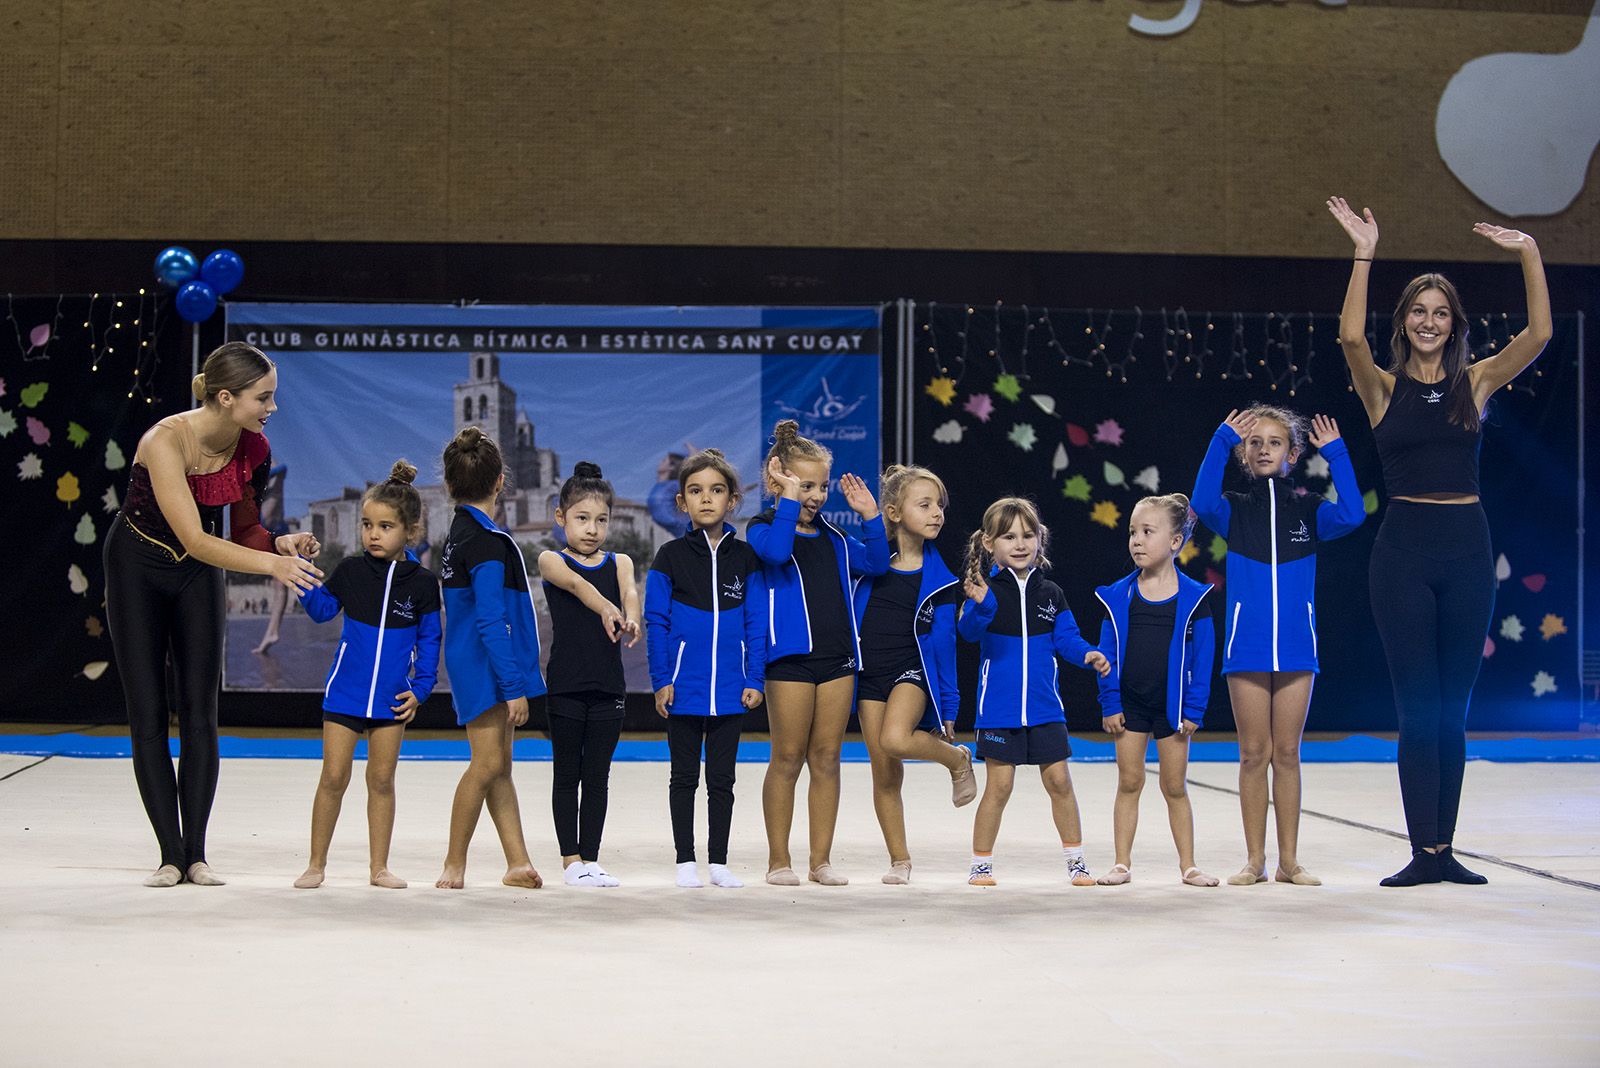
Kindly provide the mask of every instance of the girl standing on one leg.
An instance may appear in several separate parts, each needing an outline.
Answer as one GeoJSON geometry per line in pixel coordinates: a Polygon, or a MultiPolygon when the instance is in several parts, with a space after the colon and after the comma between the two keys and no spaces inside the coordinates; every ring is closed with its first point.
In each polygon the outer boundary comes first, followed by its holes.
{"type": "Polygon", "coordinates": [[[963,807],[977,796],[970,751],[953,743],[959,700],[956,676],[956,613],[962,597],[961,585],[930,541],[941,532],[949,496],[941,480],[926,468],[893,465],[883,473],[879,494],[892,556],[889,569],[880,577],[862,579],[856,586],[854,605],[863,654],[857,689],[858,716],[871,761],[874,806],[892,864],[881,880],[887,884],[909,884],[911,869],[901,792],[906,759],[939,763],[951,773],[954,805],[963,807]]]}
{"type": "Polygon", "coordinates": [[[1320,414],[1312,421],[1310,439],[1328,462],[1338,502],[1298,495],[1288,476],[1305,452],[1307,428],[1304,418],[1288,409],[1258,404],[1243,412],[1233,411],[1214,434],[1196,479],[1194,509],[1207,526],[1227,540],[1224,667],[1239,737],[1241,807],[1247,850],[1246,866],[1227,880],[1233,886],[1267,881],[1265,843],[1270,763],[1279,854],[1276,881],[1318,886],[1321,882],[1298,863],[1298,834],[1301,805],[1300,746],[1318,665],[1314,602],[1316,555],[1321,542],[1353,532],[1366,516],[1349,454],[1333,420],[1320,414]],[[1223,473],[1231,453],[1251,483],[1247,492],[1222,492],[1223,473]]]}
{"type": "Polygon", "coordinates": [[[550,733],[553,753],[552,811],[567,885],[582,887],[614,887],[620,884],[598,861],[608,803],[609,772],[625,714],[626,691],[619,639],[625,635],[631,648],[640,635],[640,602],[631,558],[604,551],[615,493],[596,464],[580,461],[560,489],[556,522],[564,528],[567,545],[561,552],[541,552],[539,566],[552,622],[552,646],[548,664],[550,733]]]}
{"type": "Polygon", "coordinates": [[[767,702],[772,755],[763,786],[763,809],[769,846],[768,884],[799,886],[789,848],[796,784],[802,767],[809,769],[809,879],[824,885],[845,885],[849,880],[832,868],[830,859],[840,796],[840,753],[851,710],[855,672],[860,659],[859,640],[850,601],[852,576],[884,574],[890,562],[883,521],[871,492],[857,475],[843,474],[838,489],[862,521],[862,540],[844,534],[819,513],[829,495],[832,452],[800,434],[795,420],[778,422],[766,467],[766,489],[779,499],[774,507],[751,520],[746,535],[764,565],[763,580],[768,592],[767,702]]]}
{"type": "Polygon", "coordinates": [[[967,598],[956,628],[963,639],[980,644],[982,657],[975,726],[979,756],[985,763],[986,783],[975,819],[969,885],[995,886],[993,851],[1003,812],[1012,791],[1017,764],[1039,765],[1072,886],[1094,886],[1083,852],[1080,815],[1067,764],[1071,751],[1060,692],[1056,657],[1103,674],[1110,669],[1105,657],[1082,638],[1060,587],[1043,577],[1049,534],[1032,502],[1011,496],[992,503],[969,541],[964,590],[967,598]]]}
{"type": "Polygon", "coordinates": [[[528,854],[512,772],[513,731],[528,720],[528,700],[546,692],[539,670],[539,644],[530,586],[520,545],[491,518],[506,480],[499,446],[475,425],[464,428],[443,451],[445,486],[458,507],[441,552],[439,573],[447,622],[444,651],[458,723],[465,725],[472,755],[453,798],[447,856],[436,887],[450,889],[463,888],[469,844],[482,809],[487,805],[508,864],[503,884],[538,889],[543,883],[528,854]]]}
{"type": "Polygon", "coordinates": [[[1103,729],[1114,737],[1119,777],[1114,810],[1115,865],[1099,882],[1103,885],[1121,885],[1131,881],[1131,853],[1145,777],[1145,759],[1151,735],[1157,740],[1160,783],[1185,885],[1216,887],[1219,881],[1195,867],[1193,819],[1186,783],[1190,737],[1202,724],[1209,694],[1215,642],[1208,595],[1212,587],[1189,578],[1176,569],[1176,557],[1193,529],[1188,499],[1180,493],[1141,499],[1130,516],[1129,548],[1137,570],[1115,583],[1095,590],[1108,613],[1099,647],[1112,665],[1100,681],[1103,729]]]}
{"type": "Polygon", "coordinates": [[[344,559],[321,588],[305,592],[300,598],[310,620],[321,624],[344,612],[339,650],[324,687],[323,766],[313,806],[310,864],[293,885],[311,889],[323,884],[332,835],[350,777],[356,743],[365,735],[368,741],[366,781],[371,885],[402,889],[408,884],[387,869],[395,813],[394,778],[404,728],[435,687],[441,640],[439,584],[408,549],[420,530],[422,501],[412,484],[417,469],[402,459],[394,464],[388,481],[369,487],[362,500],[360,528],[364,553],[344,559]]]}
{"type": "Polygon", "coordinates": [[[134,770],[139,792],[160,848],[160,867],[143,882],[152,887],[223,884],[206,862],[206,831],[219,774],[217,716],[226,616],[224,570],[268,576],[298,590],[319,586],[322,573],[305,559],[320,550],[310,533],[273,537],[260,524],[258,508],[272,462],[264,425],[276,408],[277,375],[273,363],[255,347],[231,341],[211,353],[190,386],[200,407],[162,419],[143,435],[136,450],[123,507],[107,534],[104,547],[107,617],[128,711],[134,770]],[[181,751],[176,776],[169,746],[169,704],[165,673],[169,655],[176,675],[181,751]],[[229,539],[222,538],[224,507],[229,510],[229,539]]]}
{"type": "Polygon", "coordinates": [[[1369,577],[1373,613],[1388,660],[1399,724],[1399,777],[1413,859],[1404,869],[1380,882],[1387,887],[1446,881],[1481,885],[1488,880],[1462,866],[1451,851],[1465,767],[1466,717],[1493,606],[1495,580],[1487,519],[1479,499],[1478,458],[1488,400],[1532,363],[1552,336],[1552,319],[1541,257],[1534,239],[1518,231],[1478,222],[1473,231],[1520,258],[1528,310],[1528,326],[1492,357],[1470,362],[1469,324],[1454,286],[1440,274],[1422,274],[1407,284],[1393,314],[1389,367],[1378,369],[1365,337],[1368,280],[1379,231],[1371,211],[1356,215],[1342,198],[1332,197],[1326,205],[1354,243],[1354,261],[1341,316],[1340,339],[1353,384],[1374,429],[1389,501],[1372,552],[1369,577]]]}
{"type": "Polygon", "coordinates": [[[646,580],[645,621],[651,675],[658,714],[666,719],[670,757],[669,804],[676,855],[676,885],[694,888],[703,886],[695,866],[694,809],[703,747],[709,818],[708,860],[710,881],[716,887],[737,888],[743,885],[727,866],[739,735],[746,711],[761,704],[766,656],[766,601],[761,583],[761,561],[727,521],[739,499],[737,472],[718,449],[706,449],[687,458],[678,469],[677,507],[689,515],[689,530],[659,549],[646,580]]]}

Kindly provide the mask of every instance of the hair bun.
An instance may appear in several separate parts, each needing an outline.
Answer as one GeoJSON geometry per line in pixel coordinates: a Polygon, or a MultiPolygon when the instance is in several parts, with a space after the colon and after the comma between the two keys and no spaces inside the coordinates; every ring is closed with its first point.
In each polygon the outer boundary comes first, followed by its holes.
{"type": "Polygon", "coordinates": [[[719,460],[726,460],[725,454],[718,448],[712,447],[701,450],[708,456],[714,457],[719,460]]]}
{"type": "Polygon", "coordinates": [[[579,461],[574,466],[572,477],[576,479],[600,479],[604,478],[600,465],[587,461],[579,461]]]}
{"type": "Polygon", "coordinates": [[[1169,495],[1182,506],[1186,508],[1190,507],[1190,499],[1184,494],[1180,492],[1174,492],[1169,495]]]}
{"type": "Polygon", "coordinates": [[[409,486],[413,483],[417,473],[417,468],[406,460],[400,459],[393,464],[388,481],[392,483],[409,486]]]}
{"type": "Polygon", "coordinates": [[[191,381],[191,394],[198,400],[204,400],[205,396],[205,377],[203,373],[195,375],[191,381]]]}
{"type": "Polygon", "coordinates": [[[478,448],[485,436],[483,431],[476,424],[461,429],[455,440],[456,447],[466,450],[474,450],[478,448]]]}
{"type": "Polygon", "coordinates": [[[799,437],[799,427],[797,421],[789,418],[778,422],[774,428],[774,442],[781,447],[792,443],[799,437]]]}

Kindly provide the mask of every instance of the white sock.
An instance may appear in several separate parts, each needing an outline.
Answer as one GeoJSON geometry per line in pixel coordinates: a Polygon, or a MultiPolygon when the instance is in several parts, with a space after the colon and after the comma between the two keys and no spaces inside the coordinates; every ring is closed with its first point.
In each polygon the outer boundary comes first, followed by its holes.
{"type": "Polygon", "coordinates": [[[597,862],[584,862],[585,867],[590,875],[596,880],[597,884],[602,887],[617,887],[621,882],[609,873],[597,862]]]}
{"type": "Polygon", "coordinates": [[[566,866],[563,873],[563,880],[566,885],[582,887],[597,887],[602,885],[582,861],[577,861],[566,866]]]}
{"type": "Polygon", "coordinates": [[[676,886],[687,888],[700,888],[704,885],[698,876],[697,867],[694,861],[677,863],[676,868],[676,886]]]}
{"type": "Polygon", "coordinates": [[[737,878],[725,864],[710,864],[709,869],[710,880],[713,886],[725,888],[741,888],[745,885],[737,878]]]}
{"type": "Polygon", "coordinates": [[[1063,853],[1064,857],[1069,864],[1075,859],[1082,860],[1084,857],[1084,851],[1081,845],[1075,846],[1069,846],[1063,845],[1063,853]]]}

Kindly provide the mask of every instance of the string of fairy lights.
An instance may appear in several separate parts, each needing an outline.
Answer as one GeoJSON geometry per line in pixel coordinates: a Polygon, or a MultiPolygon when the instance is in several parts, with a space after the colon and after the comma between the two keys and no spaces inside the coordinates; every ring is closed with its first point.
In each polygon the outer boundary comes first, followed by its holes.
{"type": "MultiPolygon", "coordinates": [[[[1190,313],[1185,307],[1159,309],[1160,332],[1153,327],[1154,314],[1142,308],[1040,308],[997,301],[993,304],[928,302],[915,305],[918,359],[961,388],[969,375],[986,385],[998,374],[1011,374],[1024,383],[1043,361],[1089,373],[1118,384],[1129,384],[1131,377],[1174,384],[1212,380],[1264,382],[1268,391],[1293,396],[1315,381],[1315,372],[1341,374],[1347,391],[1354,388],[1338,340],[1337,313],[1227,312],[1190,313]]],[[[1526,320],[1502,311],[1469,320],[1469,345],[1475,361],[1497,352],[1519,331],[1526,320]]],[[[1367,340],[1380,365],[1388,364],[1390,323],[1376,311],[1367,317],[1367,340]]],[[[1507,388],[1532,395],[1543,372],[1536,365],[1531,375],[1521,376],[1507,388]]]]}
{"type": "Polygon", "coordinates": [[[92,372],[127,376],[123,389],[128,400],[154,406],[162,401],[158,393],[159,347],[156,340],[170,318],[167,314],[169,301],[165,293],[141,288],[135,293],[62,294],[55,297],[53,311],[29,314],[48,298],[26,297],[6,293],[6,322],[22,364],[61,358],[86,360],[92,372]]]}

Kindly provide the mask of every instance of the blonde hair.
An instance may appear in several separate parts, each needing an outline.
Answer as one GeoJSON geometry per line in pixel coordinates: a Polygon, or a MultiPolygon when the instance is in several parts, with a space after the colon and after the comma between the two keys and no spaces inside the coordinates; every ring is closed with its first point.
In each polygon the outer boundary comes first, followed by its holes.
{"type": "MultiPolygon", "coordinates": [[[[1257,403],[1249,407],[1245,414],[1261,419],[1269,419],[1283,425],[1290,440],[1289,451],[1296,454],[1295,460],[1289,465],[1292,469],[1304,456],[1308,438],[1309,422],[1303,415],[1286,407],[1257,403]]],[[[1247,476],[1254,478],[1245,457],[1246,442],[1242,440],[1233,450],[1234,459],[1247,476]]]]}
{"type": "Polygon", "coordinates": [[[418,469],[403,458],[393,464],[388,479],[381,483],[377,483],[368,488],[362,498],[364,503],[369,501],[382,504],[393,509],[405,529],[407,543],[411,542],[419,530],[422,513],[422,502],[418,492],[413,485],[418,469]]]}
{"type": "Polygon", "coordinates": [[[767,489],[776,495],[779,490],[765,470],[775,456],[786,469],[794,459],[816,462],[831,468],[833,458],[830,450],[824,446],[799,434],[796,420],[781,420],[774,426],[773,443],[763,464],[763,478],[767,489]]]}
{"type": "Polygon", "coordinates": [[[903,499],[917,481],[928,481],[935,486],[940,507],[948,508],[949,495],[944,483],[934,472],[922,466],[893,464],[886,468],[880,480],[879,502],[884,516],[888,543],[898,549],[897,537],[901,526],[900,521],[891,518],[887,511],[892,505],[897,512],[903,511],[903,499]]]}
{"type": "Polygon", "coordinates": [[[1048,528],[1043,524],[1036,506],[1032,501],[1014,496],[999,499],[986,508],[979,529],[973,532],[968,541],[965,568],[965,574],[968,579],[986,580],[993,556],[983,545],[984,538],[995,539],[1007,532],[1018,519],[1022,520],[1025,529],[1038,532],[1038,549],[1034,565],[1042,570],[1051,567],[1047,555],[1049,536],[1048,528]]]}
{"type": "Polygon", "coordinates": [[[232,341],[223,344],[209,354],[202,367],[202,372],[191,379],[191,391],[195,399],[210,405],[222,390],[237,394],[273,370],[276,366],[261,350],[244,342],[232,341]]]}
{"type": "Polygon", "coordinates": [[[1175,533],[1181,534],[1184,544],[1188,541],[1192,533],[1197,517],[1190,506],[1189,498],[1181,493],[1170,493],[1165,495],[1144,497],[1135,504],[1135,509],[1148,504],[1165,512],[1175,533]]]}

